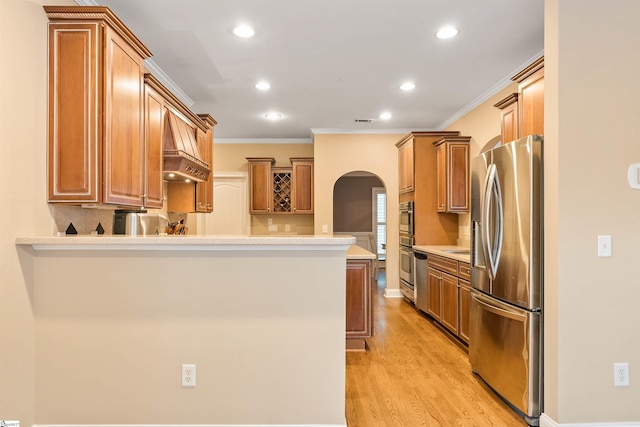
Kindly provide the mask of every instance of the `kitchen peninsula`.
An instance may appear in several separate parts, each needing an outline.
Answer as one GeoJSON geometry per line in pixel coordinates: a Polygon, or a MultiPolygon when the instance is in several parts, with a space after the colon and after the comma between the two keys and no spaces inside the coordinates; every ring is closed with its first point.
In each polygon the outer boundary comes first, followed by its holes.
{"type": "Polygon", "coordinates": [[[35,388],[40,420],[44,424],[254,424],[345,426],[345,286],[347,250],[356,240],[349,236],[301,236],[279,237],[253,236],[166,236],[144,237],[94,236],[17,238],[16,243],[25,281],[31,295],[35,321],[37,349],[35,388]],[[181,387],[181,364],[196,364],[197,372],[196,388],[181,387]],[[170,411],[158,402],[173,402],[170,411]]]}

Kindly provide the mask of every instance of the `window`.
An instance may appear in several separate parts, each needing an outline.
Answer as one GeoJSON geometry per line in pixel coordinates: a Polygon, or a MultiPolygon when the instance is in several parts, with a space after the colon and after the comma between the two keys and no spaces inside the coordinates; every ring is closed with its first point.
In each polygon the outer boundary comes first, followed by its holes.
{"type": "Polygon", "coordinates": [[[386,256],[386,195],[384,187],[372,187],[373,196],[372,198],[374,206],[372,210],[374,218],[373,217],[374,230],[376,237],[376,251],[379,260],[385,260],[386,256]]]}

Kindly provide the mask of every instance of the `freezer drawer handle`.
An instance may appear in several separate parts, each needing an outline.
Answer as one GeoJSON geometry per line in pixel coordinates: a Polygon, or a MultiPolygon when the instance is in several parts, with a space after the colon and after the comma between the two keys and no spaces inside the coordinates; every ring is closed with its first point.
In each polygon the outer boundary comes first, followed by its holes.
{"type": "Polygon", "coordinates": [[[510,318],[510,319],[522,322],[526,322],[526,316],[514,311],[502,309],[492,304],[482,296],[478,295],[474,293],[471,297],[481,304],[484,310],[491,312],[502,317],[510,318]]]}

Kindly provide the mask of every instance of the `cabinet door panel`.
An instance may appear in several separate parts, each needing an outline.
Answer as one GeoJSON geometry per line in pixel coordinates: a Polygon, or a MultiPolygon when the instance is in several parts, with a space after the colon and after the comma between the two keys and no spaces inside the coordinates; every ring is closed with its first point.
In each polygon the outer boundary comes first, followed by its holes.
{"type": "Polygon", "coordinates": [[[459,292],[459,336],[464,342],[469,343],[469,328],[470,324],[469,319],[470,297],[471,294],[470,289],[470,283],[461,279],[459,281],[460,285],[459,292]]]}
{"type": "Polygon", "coordinates": [[[271,201],[273,198],[272,180],[271,167],[269,162],[249,162],[250,188],[250,213],[255,214],[265,214],[271,212],[271,201]]]}
{"type": "Polygon", "coordinates": [[[445,212],[447,209],[447,184],[448,172],[446,154],[446,144],[438,146],[436,153],[436,168],[437,172],[436,177],[436,188],[437,210],[439,212],[445,212]]]}
{"type": "Polygon", "coordinates": [[[292,209],[293,213],[301,214],[304,213],[313,213],[313,192],[314,166],[313,162],[293,162],[292,179],[293,184],[292,195],[292,209]]]}
{"type": "MultiPolygon", "coordinates": [[[[213,179],[212,175],[211,173],[207,182],[196,182],[196,189],[195,212],[211,212],[210,203],[211,196],[208,191],[213,188],[209,185],[209,181],[213,179]]],[[[196,131],[196,138],[199,152],[206,163],[209,156],[209,148],[207,145],[207,133],[201,129],[199,127],[196,131]]]]}
{"type": "Polygon", "coordinates": [[[518,138],[518,107],[517,109],[518,104],[519,103],[515,102],[502,110],[501,115],[501,128],[502,138],[503,144],[514,140],[518,138]]]}
{"type": "Polygon", "coordinates": [[[469,148],[468,144],[461,145],[457,144],[453,144],[449,146],[449,163],[448,167],[449,173],[449,203],[448,210],[451,212],[467,212],[470,210],[469,179],[470,164],[469,163],[469,148]]]}
{"type": "Polygon", "coordinates": [[[346,334],[347,338],[356,337],[366,338],[371,336],[372,328],[371,295],[371,261],[347,261],[346,296],[346,334]]]}
{"type": "Polygon", "coordinates": [[[401,146],[399,147],[398,156],[399,178],[399,192],[402,193],[412,192],[414,189],[414,148],[413,141],[411,140],[406,142],[401,146]]]}
{"type": "Polygon", "coordinates": [[[522,83],[520,90],[520,112],[521,116],[520,125],[520,135],[523,137],[532,134],[544,135],[544,77],[541,73],[522,83]]]}
{"type": "Polygon", "coordinates": [[[145,159],[146,163],[145,198],[144,202],[146,207],[163,208],[163,152],[164,130],[164,102],[161,96],[151,89],[147,87],[145,91],[145,159]]]}
{"type": "Polygon", "coordinates": [[[441,320],[443,325],[455,334],[458,335],[458,281],[457,277],[442,272],[442,311],[441,320]]]}
{"type": "Polygon", "coordinates": [[[142,206],[144,189],[144,169],[143,118],[143,76],[144,70],[141,58],[114,32],[107,28],[106,32],[105,67],[105,126],[104,145],[105,167],[105,189],[104,202],[125,205],[142,206]]]}
{"type": "Polygon", "coordinates": [[[49,83],[48,188],[48,201],[69,201],[98,202],[100,197],[99,178],[99,142],[100,136],[96,130],[100,124],[98,56],[100,41],[97,24],[51,26],[49,36],[49,83]]]}
{"type": "Polygon", "coordinates": [[[437,320],[441,321],[441,288],[442,284],[441,277],[441,272],[430,268],[428,268],[428,302],[427,313],[429,314],[437,320]]]}

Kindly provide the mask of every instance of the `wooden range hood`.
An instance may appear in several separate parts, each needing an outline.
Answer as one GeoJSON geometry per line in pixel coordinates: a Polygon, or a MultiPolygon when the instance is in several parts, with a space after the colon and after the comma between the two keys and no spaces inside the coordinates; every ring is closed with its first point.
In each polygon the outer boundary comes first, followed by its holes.
{"type": "Polygon", "coordinates": [[[202,182],[207,181],[211,170],[210,165],[203,160],[198,147],[195,135],[195,130],[188,125],[185,121],[172,111],[168,109],[165,120],[164,161],[164,178],[169,181],[181,181],[185,179],[202,182]]]}

